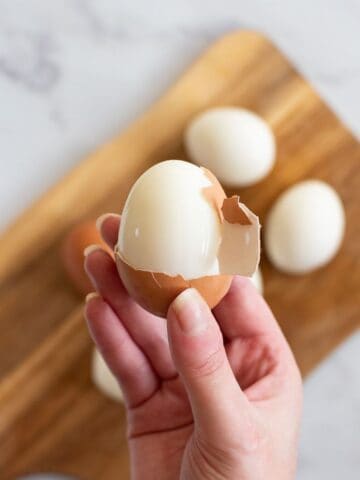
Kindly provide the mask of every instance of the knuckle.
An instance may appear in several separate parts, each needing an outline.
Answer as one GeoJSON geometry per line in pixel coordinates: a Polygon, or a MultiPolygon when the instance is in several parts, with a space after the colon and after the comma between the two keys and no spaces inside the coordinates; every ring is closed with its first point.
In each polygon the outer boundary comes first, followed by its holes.
{"type": "Polygon", "coordinates": [[[225,357],[222,343],[219,342],[213,351],[209,353],[204,357],[193,363],[191,366],[192,373],[197,377],[209,377],[214,375],[218,371],[223,367],[225,361],[225,357]]]}

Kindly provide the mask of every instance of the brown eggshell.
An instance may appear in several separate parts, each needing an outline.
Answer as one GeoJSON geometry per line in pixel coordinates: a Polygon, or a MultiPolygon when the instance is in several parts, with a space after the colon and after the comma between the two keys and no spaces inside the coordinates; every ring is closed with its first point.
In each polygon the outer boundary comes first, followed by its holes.
{"type": "Polygon", "coordinates": [[[124,262],[117,251],[115,249],[115,257],[118,271],[124,285],[131,297],[145,309],[150,312],[161,317],[165,317],[172,301],[184,290],[188,288],[196,288],[205,300],[211,309],[215,307],[226,294],[231,284],[232,275],[224,275],[208,276],[191,280],[185,280],[180,276],[172,277],[162,273],[156,273],[134,269],[124,262]]]}
{"type": "Polygon", "coordinates": [[[95,221],[85,221],[75,226],[65,237],[61,245],[60,254],[64,269],[69,279],[80,294],[86,294],[94,290],[94,289],[84,269],[84,249],[88,246],[92,244],[100,245],[109,252],[109,248],[102,239],[96,227],[95,221]]]}

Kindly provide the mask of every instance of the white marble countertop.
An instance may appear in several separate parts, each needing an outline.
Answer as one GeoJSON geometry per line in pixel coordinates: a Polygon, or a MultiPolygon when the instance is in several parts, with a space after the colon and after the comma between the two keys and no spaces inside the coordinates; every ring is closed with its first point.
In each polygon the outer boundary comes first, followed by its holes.
{"type": "MultiPolygon", "coordinates": [[[[217,3],[206,0],[152,0],[134,0],[127,2],[117,0],[56,2],[41,0],[0,0],[0,206],[0,229],[4,228],[15,216],[96,146],[116,134],[146,108],[164,91],[194,58],[222,33],[240,28],[257,28],[273,39],[315,86],[320,93],[358,136],[360,131],[360,2],[356,0],[223,0],[217,3]]],[[[305,407],[298,479],[303,480],[358,479],[360,474],[360,437],[356,430],[360,432],[360,389],[359,334],[346,343],[307,380],[305,387],[305,407]]]]}

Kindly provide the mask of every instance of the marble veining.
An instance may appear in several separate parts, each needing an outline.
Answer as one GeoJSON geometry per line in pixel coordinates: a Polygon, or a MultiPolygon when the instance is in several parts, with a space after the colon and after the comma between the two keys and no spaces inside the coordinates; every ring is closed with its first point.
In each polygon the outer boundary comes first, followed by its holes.
{"type": "Polygon", "coordinates": [[[6,32],[1,32],[0,43],[0,73],[10,81],[17,83],[22,86],[39,93],[45,93],[52,89],[58,81],[61,73],[57,64],[54,58],[54,47],[52,39],[49,35],[11,31],[6,32]]]}

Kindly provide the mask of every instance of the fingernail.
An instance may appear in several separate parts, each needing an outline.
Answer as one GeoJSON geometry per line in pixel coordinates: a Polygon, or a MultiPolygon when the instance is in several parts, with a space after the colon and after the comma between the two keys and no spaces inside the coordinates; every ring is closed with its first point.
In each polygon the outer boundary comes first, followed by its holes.
{"type": "Polygon", "coordinates": [[[96,227],[98,231],[101,231],[101,227],[104,221],[110,217],[116,217],[119,215],[112,213],[104,213],[97,218],[96,223],[96,227]]]}
{"type": "Polygon", "coordinates": [[[91,299],[95,298],[99,298],[100,296],[98,292],[91,292],[87,294],[85,298],[85,303],[88,303],[91,299]]]}
{"type": "Polygon", "coordinates": [[[103,250],[101,246],[96,244],[92,244],[94,245],[90,245],[85,248],[83,253],[85,257],[89,255],[91,253],[97,250],[103,250]]]}
{"type": "Polygon", "coordinates": [[[172,308],[176,316],[179,327],[185,334],[192,335],[196,335],[200,334],[206,330],[208,326],[208,314],[202,307],[202,300],[198,292],[195,289],[191,288],[185,290],[175,298],[172,304],[172,308]]]}

